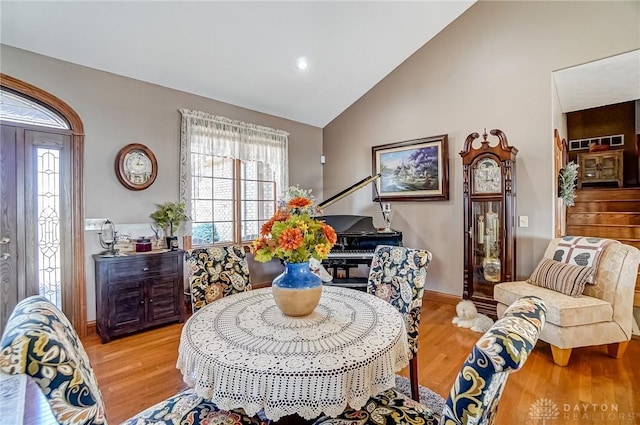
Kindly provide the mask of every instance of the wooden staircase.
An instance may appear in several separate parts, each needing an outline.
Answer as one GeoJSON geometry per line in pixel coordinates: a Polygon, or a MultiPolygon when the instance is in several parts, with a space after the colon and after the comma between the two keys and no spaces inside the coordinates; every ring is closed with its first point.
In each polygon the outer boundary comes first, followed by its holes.
{"type": "MultiPolygon", "coordinates": [[[[575,207],[567,207],[566,224],[566,235],[572,235],[590,236],[614,239],[626,244],[634,246],[640,249],[640,188],[586,188],[576,192],[575,207]]],[[[634,305],[640,307],[640,271],[636,280],[634,305]]]]}

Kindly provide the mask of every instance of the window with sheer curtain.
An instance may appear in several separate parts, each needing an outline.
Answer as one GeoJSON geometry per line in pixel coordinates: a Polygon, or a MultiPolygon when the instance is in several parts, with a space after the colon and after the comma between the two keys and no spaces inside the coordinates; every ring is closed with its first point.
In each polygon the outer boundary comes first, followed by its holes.
{"type": "Polygon", "coordinates": [[[216,244],[243,243],[251,241],[258,235],[261,225],[274,214],[277,194],[288,186],[288,132],[238,121],[197,111],[181,109],[182,119],[181,129],[180,200],[186,204],[187,213],[192,219],[188,225],[194,247],[216,244]]]}

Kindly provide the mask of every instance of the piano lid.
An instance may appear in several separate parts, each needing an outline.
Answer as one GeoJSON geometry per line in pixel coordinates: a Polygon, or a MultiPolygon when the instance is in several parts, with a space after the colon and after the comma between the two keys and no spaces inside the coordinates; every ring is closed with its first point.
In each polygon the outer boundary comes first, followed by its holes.
{"type": "Polygon", "coordinates": [[[344,198],[359,189],[378,179],[382,175],[379,173],[365,178],[346,189],[318,204],[318,207],[323,208],[327,207],[344,198]]]}
{"type": "Polygon", "coordinates": [[[372,217],[368,216],[350,215],[328,215],[321,218],[325,223],[329,225],[339,234],[352,234],[356,235],[368,233],[377,233],[377,231],[373,225],[372,217]]]}

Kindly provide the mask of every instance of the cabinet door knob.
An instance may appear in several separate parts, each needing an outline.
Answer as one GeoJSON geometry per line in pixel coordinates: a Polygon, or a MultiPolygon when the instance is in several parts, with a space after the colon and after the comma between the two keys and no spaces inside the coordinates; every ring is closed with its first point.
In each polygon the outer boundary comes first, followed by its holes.
{"type": "Polygon", "coordinates": [[[150,298],[149,303],[153,303],[153,300],[151,299],[150,298]]]}
{"type": "Polygon", "coordinates": [[[145,271],[149,271],[149,268],[147,267],[145,267],[141,270],[145,271]]]}
{"type": "Polygon", "coordinates": [[[144,300],[142,300],[141,299],[140,304],[144,304],[144,300]]]}

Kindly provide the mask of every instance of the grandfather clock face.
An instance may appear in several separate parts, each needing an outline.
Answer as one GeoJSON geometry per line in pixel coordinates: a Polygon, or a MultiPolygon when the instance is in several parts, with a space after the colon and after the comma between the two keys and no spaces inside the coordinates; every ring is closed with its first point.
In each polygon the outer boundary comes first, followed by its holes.
{"type": "Polygon", "coordinates": [[[472,170],[473,194],[492,194],[501,193],[502,189],[501,168],[497,161],[492,158],[481,158],[472,170]]]}

